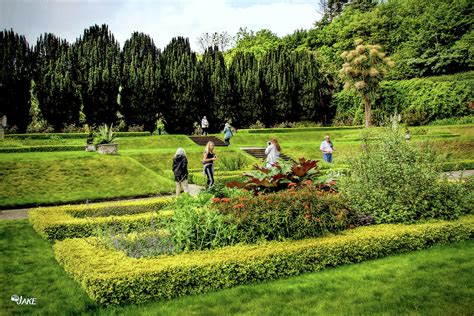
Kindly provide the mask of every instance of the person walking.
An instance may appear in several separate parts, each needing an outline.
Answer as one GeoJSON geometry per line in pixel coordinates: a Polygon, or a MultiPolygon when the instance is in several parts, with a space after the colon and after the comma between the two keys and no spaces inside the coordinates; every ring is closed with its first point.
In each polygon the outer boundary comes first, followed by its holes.
{"type": "Polygon", "coordinates": [[[324,141],[321,143],[320,148],[323,154],[323,159],[325,162],[332,163],[332,154],[335,149],[332,142],[331,143],[330,136],[327,134],[326,133],[324,141]]]}
{"type": "Polygon", "coordinates": [[[209,123],[205,115],[202,119],[201,124],[202,131],[202,135],[207,135],[208,133],[209,123]]]}
{"type": "Polygon", "coordinates": [[[281,147],[276,138],[272,138],[267,144],[268,145],[266,149],[265,150],[265,154],[267,155],[266,162],[266,167],[269,168],[273,167],[276,164],[281,152],[281,147]]]}
{"type": "Polygon", "coordinates": [[[187,166],[188,162],[187,159],[186,154],[183,148],[178,148],[173,159],[172,167],[174,174],[176,186],[176,196],[180,196],[181,188],[185,191],[183,192],[189,193],[188,180],[187,181],[188,175],[188,171],[187,166]]]}
{"type": "Polygon", "coordinates": [[[229,123],[225,123],[224,134],[224,142],[226,146],[229,146],[230,144],[230,138],[234,137],[233,136],[233,133],[231,127],[229,123]]]}
{"type": "Polygon", "coordinates": [[[214,161],[217,160],[217,156],[214,152],[214,143],[210,140],[206,145],[204,153],[202,163],[203,161],[203,172],[206,176],[207,178],[207,182],[206,187],[208,188],[213,186],[214,184],[214,161]]]}

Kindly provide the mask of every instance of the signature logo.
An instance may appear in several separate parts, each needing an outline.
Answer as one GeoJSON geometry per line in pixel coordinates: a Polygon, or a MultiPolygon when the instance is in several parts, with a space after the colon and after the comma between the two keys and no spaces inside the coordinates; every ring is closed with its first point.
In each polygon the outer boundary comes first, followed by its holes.
{"type": "Polygon", "coordinates": [[[12,295],[11,297],[11,301],[16,302],[17,305],[36,305],[36,298],[29,298],[21,296],[16,295],[12,295]]]}

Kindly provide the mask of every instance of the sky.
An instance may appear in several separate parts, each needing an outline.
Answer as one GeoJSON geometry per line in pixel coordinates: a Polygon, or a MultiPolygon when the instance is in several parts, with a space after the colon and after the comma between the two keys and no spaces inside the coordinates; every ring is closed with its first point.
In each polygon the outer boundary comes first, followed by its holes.
{"type": "Polygon", "coordinates": [[[309,29],[320,17],[316,0],[200,0],[36,0],[0,0],[0,29],[11,29],[20,34],[25,36],[30,45],[34,45],[41,34],[46,32],[51,33],[71,43],[81,36],[86,28],[95,24],[107,24],[122,48],[124,43],[135,30],[151,36],[157,47],[163,49],[173,37],[180,36],[188,37],[194,50],[198,50],[197,40],[203,33],[226,32],[233,37],[241,27],[246,27],[250,30],[256,31],[265,28],[281,36],[293,33],[296,29],[309,29]]]}

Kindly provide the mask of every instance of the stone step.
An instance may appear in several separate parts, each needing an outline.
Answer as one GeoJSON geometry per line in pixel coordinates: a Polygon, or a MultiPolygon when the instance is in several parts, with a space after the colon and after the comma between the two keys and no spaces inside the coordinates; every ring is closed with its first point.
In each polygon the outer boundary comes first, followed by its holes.
{"type": "Polygon", "coordinates": [[[201,146],[205,146],[209,141],[212,141],[213,142],[215,146],[226,146],[224,142],[220,139],[214,136],[189,136],[189,138],[197,144],[201,146]]]}
{"type": "MultiPolygon", "coordinates": [[[[258,148],[254,147],[248,148],[242,148],[241,146],[241,150],[242,150],[245,152],[258,159],[266,158],[265,152],[265,148],[258,148]]],[[[287,161],[291,159],[291,158],[283,153],[280,153],[280,159],[286,160],[287,161]]]]}

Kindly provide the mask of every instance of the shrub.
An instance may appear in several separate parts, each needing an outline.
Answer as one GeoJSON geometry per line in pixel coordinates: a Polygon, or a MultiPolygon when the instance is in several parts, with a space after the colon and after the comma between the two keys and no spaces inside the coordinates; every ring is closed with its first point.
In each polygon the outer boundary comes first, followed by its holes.
{"type": "Polygon", "coordinates": [[[250,163],[249,159],[246,156],[241,153],[235,153],[237,154],[227,155],[223,155],[219,157],[219,164],[220,170],[227,171],[233,171],[245,169],[250,163]]]}
{"type": "Polygon", "coordinates": [[[116,135],[113,130],[113,125],[112,123],[109,127],[107,124],[103,124],[105,125],[100,126],[97,135],[97,139],[96,143],[97,145],[106,144],[110,144],[117,140],[116,135]]]}
{"type": "Polygon", "coordinates": [[[398,128],[388,128],[379,134],[379,139],[369,143],[365,141],[362,153],[350,161],[350,175],[339,179],[339,186],[340,191],[347,200],[349,206],[359,212],[365,214],[372,214],[377,223],[410,222],[432,218],[453,219],[466,212],[465,205],[462,201],[466,199],[465,192],[465,184],[450,183],[446,180],[440,179],[438,166],[427,148],[417,147],[406,141],[398,128]]]}
{"type": "Polygon", "coordinates": [[[143,132],[144,130],[144,125],[130,125],[128,128],[128,132],[143,132]]]}
{"type": "Polygon", "coordinates": [[[292,189],[264,195],[260,194],[254,197],[246,196],[231,198],[214,199],[214,207],[222,213],[232,215],[240,235],[239,240],[243,242],[252,243],[262,239],[268,240],[299,239],[318,236],[345,229],[350,222],[351,213],[344,207],[336,194],[323,191],[316,187],[309,185],[298,190],[292,189]]]}
{"type": "MultiPolygon", "coordinates": [[[[170,202],[170,198],[156,198],[152,199],[139,201],[111,202],[82,205],[73,205],[37,208],[29,212],[29,220],[39,235],[46,239],[55,240],[61,240],[67,238],[87,237],[96,234],[98,228],[104,228],[121,224],[128,233],[141,225],[152,225],[151,220],[156,217],[154,212],[161,209],[170,202]]],[[[165,217],[170,217],[173,211],[164,211],[159,214],[165,217]]]]}
{"type": "Polygon", "coordinates": [[[261,167],[257,165],[254,165],[254,170],[243,174],[248,179],[242,183],[237,181],[229,182],[226,186],[233,188],[242,188],[247,190],[251,190],[255,193],[262,192],[279,191],[287,188],[290,183],[297,185],[309,180],[315,180],[320,174],[316,160],[306,160],[305,158],[301,157],[298,162],[294,161],[288,162],[280,159],[275,166],[271,168],[261,167]]]}
{"type": "Polygon", "coordinates": [[[335,236],[294,241],[273,242],[256,245],[238,245],[214,250],[183,253],[179,255],[137,259],[128,257],[125,253],[108,249],[98,244],[96,238],[82,239],[70,239],[58,242],[53,245],[55,258],[64,268],[83,288],[92,300],[102,305],[121,304],[136,304],[154,300],[165,299],[233,287],[238,285],[265,281],[319,270],[330,267],[384,257],[391,254],[423,249],[434,245],[470,239],[474,233],[474,216],[468,216],[455,222],[439,222],[410,225],[382,225],[360,228],[343,232],[335,236]]]}

